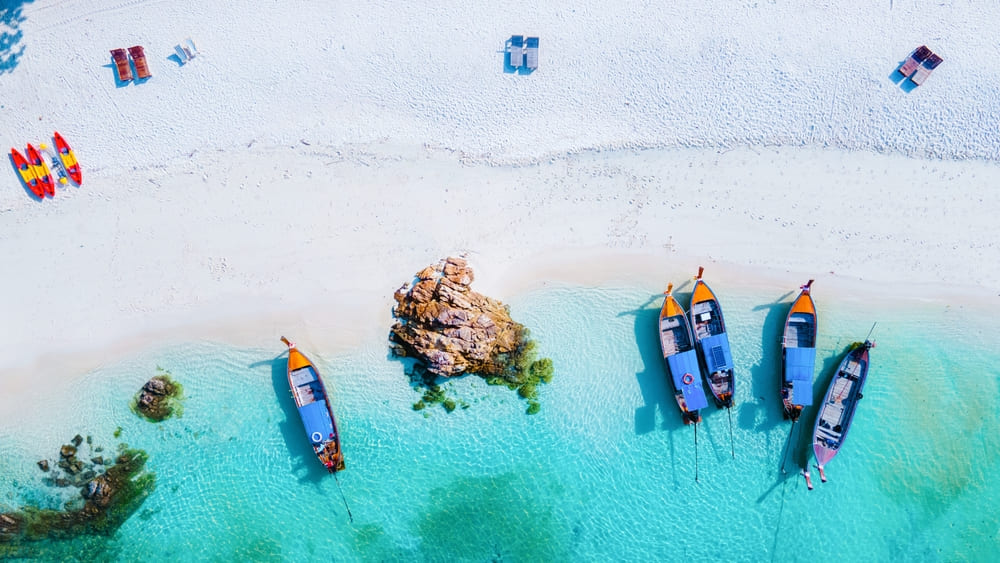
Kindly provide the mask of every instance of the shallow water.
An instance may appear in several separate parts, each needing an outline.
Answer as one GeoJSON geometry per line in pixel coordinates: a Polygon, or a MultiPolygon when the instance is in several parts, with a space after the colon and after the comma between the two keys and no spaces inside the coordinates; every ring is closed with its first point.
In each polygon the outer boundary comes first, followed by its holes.
{"type": "Polygon", "coordinates": [[[410,409],[419,396],[380,340],[344,356],[307,349],[333,391],[348,469],[337,475],[355,521],[350,522],[335,482],[311,455],[287,388],[281,343],[266,351],[203,343],[148,352],[75,378],[71,399],[35,396],[37,417],[0,430],[0,511],[25,503],[58,507],[60,490],[44,486],[34,461],[51,456],[76,433],[93,435],[95,445],[115,446],[114,429],[122,427],[120,440],[148,451],[158,486],[139,511],[112,537],[32,544],[27,555],[61,559],[374,560],[475,561],[644,560],[686,557],[713,560],[989,560],[1000,542],[1000,486],[991,480],[1000,446],[1000,354],[992,343],[1000,321],[940,305],[914,304],[909,307],[826,302],[820,287],[813,289],[821,319],[815,392],[818,402],[843,352],[878,320],[869,380],[845,447],[827,467],[828,481],[809,493],[797,470],[807,462],[814,410],[807,410],[794,437],[785,475],[779,468],[790,425],[782,419],[777,390],[780,331],[794,292],[753,295],[713,282],[725,310],[738,377],[731,431],[727,413],[710,406],[698,431],[696,484],[694,431],[684,425],[669,395],[655,331],[661,288],[548,287],[510,300],[513,316],[531,328],[542,355],[553,358],[557,370],[552,384],[540,386],[541,413],[528,417],[515,393],[469,378],[450,383],[451,392],[472,405],[449,414],[438,406],[422,413],[410,409]],[[184,415],[160,424],[145,423],[129,411],[127,402],[158,365],[170,371],[185,387],[184,415]]]}

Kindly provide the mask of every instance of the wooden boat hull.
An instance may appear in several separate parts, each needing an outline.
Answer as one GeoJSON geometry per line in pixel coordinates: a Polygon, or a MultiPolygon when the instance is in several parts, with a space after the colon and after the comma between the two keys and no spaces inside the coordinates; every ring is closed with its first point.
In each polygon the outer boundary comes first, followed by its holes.
{"type": "Polygon", "coordinates": [[[62,136],[58,132],[54,132],[54,143],[64,169],[69,177],[79,186],[82,182],[82,175],[80,167],[74,153],[71,148],[62,136]]]}
{"type": "Polygon", "coordinates": [[[668,377],[674,392],[674,396],[682,415],[682,419],[685,424],[701,422],[700,409],[707,407],[707,403],[702,385],[698,360],[686,314],[668,289],[659,317],[658,330],[662,353],[668,372],[668,377]]]}
{"type": "Polygon", "coordinates": [[[341,448],[339,432],[327,392],[318,371],[310,360],[296,348],[293,343],[282,337],[288,348],[287,375],[290,389],[305,430],[306,435],[318,459],[332,474],[345,468],[344,458],[341,448]]]}
{"type": "Polygon", "coordinates": [[[54,197],[55,193],[55,185],[48,166],[42,158],[37,150],[32,144],[27,144],[26,157],[32,167],[37,178],[45,193],[50,197],[54,197]]]}
{"type": "Polygon", "coordinates": [[[839,451],[846,439],[859,401],[864,397],[862,393],[869,369],[869,350],[875,345],[870,341],[866,341],[848,352],[830,383],[816,420],[813,436],[813,449],[821,475],[824,467],[839,451]]]}
{"type": "Polygon", "coordinates": [[[689,312],[692,331],[702,364],[705,368],[705,378],[717,406],[728,408],[732,407],[735,388],[734,367],[730,346],[721,307],[717,298],[708,285],[700,278],[704,269],[700,268],[691,297],[691,306],[689,312]]]}
{"type": "Polygon", "coordinates": [[[11,150],[11,157],[25,185],[39,198],[44,198],[45,192],[38,179],[33,168],[22,154],[13,147],[11,150]]]}
{"type": "Polygon", "coordinates": [[[818,332],[818,321],[815,305],[811,296],[811,284],[813,279],[801,288],[800,293],[792,305],[786,318],[782,340],[782,369],[781,392],[784,418],[797,421],[804,407],[812,405],[812,382],[815,369],[816,339],[818,332]]]}

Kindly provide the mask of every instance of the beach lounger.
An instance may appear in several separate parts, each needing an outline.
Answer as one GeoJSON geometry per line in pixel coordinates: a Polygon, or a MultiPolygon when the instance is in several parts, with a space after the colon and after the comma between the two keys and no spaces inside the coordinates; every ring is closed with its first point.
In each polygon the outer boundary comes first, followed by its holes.
{"type": "Polygon", "coordinates": [[[538,66],[538,47],[539,41],[538,37],[528,37],[526,41],[526,67],[530,70],[535,70],[538,66]]]}
{"type": "Polygon", "coordinates": [[[199,53],[194,43],[191,38],[186,38],[183,42],[175,46],[175,50],[178,58],[182,64],[185,64],[194,58],[199,53]]]}
{"type": "Polygon", "coordinates": [[[910,78],[913,82],[915,84],[919,86],[925,81],[930,74],[943,60],[941,57],[935,54],[931,53],[920,65],[910,78]]]}
{"type": "Polygon", "coordinates": [[[118,48],[110,51],[112,57],[116,65],[116,69],[118,80],[124,82],[131,81],[133,77],[129,60],[125,49],[118,48]]]}
{"type": "Polygon", "coordinates": [[[189,37],[183,41],[184,49],[188,55],[188,59],[193,59],[199,52],[195,44],[192,39],[189,37]]]}
{"type": "Polygon", "coordinates": [[[899,71],[904,77],[908,77],[913,74],[913,73],[928,56],[932,55],[930,49],[923,45],[915,50],[904,62],[899,69],[899,71]]]}
{"type": "Polygon", "coordinates": [[[523,36],[519,35],[512,35],[509,41],[509,44],[507,50],[510,55],[510,66],[516,69],[523,66],[524,52],[524,43],[523,36]]]}
{"type": "Polygon", "coordinates": [[[143,47],[139,46],[134,46],[127,49],[135,65],[136,70],[136,74],[139,79],[146,79],[152,76],[144,53],[143,47]]]}

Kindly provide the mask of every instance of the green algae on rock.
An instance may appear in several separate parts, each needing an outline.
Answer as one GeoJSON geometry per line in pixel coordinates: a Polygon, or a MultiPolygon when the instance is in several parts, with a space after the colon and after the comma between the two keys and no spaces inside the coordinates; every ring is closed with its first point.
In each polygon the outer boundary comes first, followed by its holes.
{"type": "Polygon", "coordinates": [[[169,372],[158,367],[157,374],[144,384],[131,403],[132,410],[145,419],[152,422],[159,422],[174,415],[181,416],[183,412],[181,401],[183,397],[183,388],[180,383],[173,380],[169,372]]]}
{"type": "Polygon", "coordinates": [[[144,471],[147,455],[144,451],[130,448],[122,443],[112,464],[104,468],[105,461],[86,466],[76,458],[78,452],[74,446],[62,446],[60,453],[60,465],[71,477],[92,474],[87,480],[45,479],[51,484],[61,486],[63,481],[79,488],[81,498],[67,502],[63,510],[47,509],[29,506],[5,513],[0,513],[0,559],[11,557],[30,557],[33,552],[31,542],[48,539],[68,539],[86,535],[112,535],[141,505],[155,486],[155,474],[144,471]]]}
{"type": "Polygon", "coordinates": [[[429,405],[439,403],[450,413],[458,406],[469,406],[448,397],[437,383],[439,377],[447,378],[472,374],[485,378],[489,383],[506,385],[529,401],[528,414],[539,412],[536,385],[551,380],[553,369],[551,359],[538,360],[534,342],[529,337],[529,329],[511,319],[509,308],[499,301],[470,290],[474,275],[464,258],[449,257],[418,272],[413,285],[405,284],[393,295],[396,302],[393,312],[397,320],[390,332],[393,354],[400,357],[415,357],[425,366],[410,374],[416,388],[424,390],[422,399],[413,405],[414,410],[421,410],[429,405]]]}

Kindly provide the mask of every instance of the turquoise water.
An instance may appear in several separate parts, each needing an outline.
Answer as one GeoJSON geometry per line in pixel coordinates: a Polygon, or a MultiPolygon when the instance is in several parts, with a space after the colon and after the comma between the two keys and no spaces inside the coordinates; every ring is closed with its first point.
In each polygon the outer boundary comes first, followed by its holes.
{"type": "Polygon", "coordinates": [[[58,507],[60,490],[44,486],[35,463],[77,433],[93,434],[95,444],[114,446],[113,429],[122,427],[121,441],[148,451],[158,486],[139,511],[113,537],[37,543],[30,555],[56,559],[150,560],[523,561],[673,560],[677,559],[815,561],[831,560],[980,561],[994,559],[1000,538],[1000,485],[992,478],[1000,445],[1000,353],[993,344],[1000,321],[937,305],[892,306],[829,303],[815,287],[820,317],[817,400],[847,345],[864,338],[873,321],[879,321],[867,389],[844,450],[826,467],[829,481],[808,492],[796,468],[806,463],[813,411],[806,410],[783,476],[778,467],[788,431],[777,395],[779,336],[793,294],[751,295],[712,280],[725,311],[738,371],[737,406],[732,413],[733,459],[728,414],[710,407],[699,430],[696,484],[694,433],[683,424],[669,396],[655,332],[659,287],[606,288],[550,287],[510,300],[513,316],[530,327],[542,353],[556,362],[554,382],[540,388],[542,412],[529,417],[514,393],[468,378],[451,383],[451,392],[471,403],[469,410],[414,412],[409,406],[419,398],[381,340],[340,356],[306,348],[333,390],[348,468],[337,476],[354,518],[350,523],[335,482],[311,455],[288,392],[281,342],[266,350],[201,343],[144,353],[75,379],[72,399],[38,400],[37,418],[0,431],[0,511],[26,502],[58,507]],[[141,421],[127,409],[130,398],[158,366],[168,369],[185,387],[184,415],[158,425],[141,421]]]}

